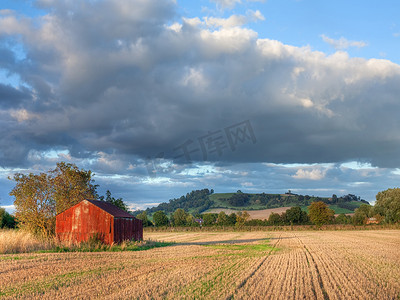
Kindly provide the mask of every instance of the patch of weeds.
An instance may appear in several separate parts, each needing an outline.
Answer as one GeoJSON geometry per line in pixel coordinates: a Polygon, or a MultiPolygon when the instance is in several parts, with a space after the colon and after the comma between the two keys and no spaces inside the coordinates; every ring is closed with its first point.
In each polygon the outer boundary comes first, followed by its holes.
{"type": "MultiPolygon", "coordinates": [[[[266,252],[278,251],[279,249],[274,247],[269,244],[269,240],[265,240],[263,243],[257,244],[225,244],[209,245],[205,245],[206,247],[210,247],[215,249],[219,249],[228,251],[232,251],[235,256],[235,254],[244,255],[255,255],[262,254],[266,252]],[[234,252],[239,252],[237,253],[234,252]]],[[[227,255],[231,255],[233,253],[231,253],[227,255]]]]}
{"type": "Polygon", "coordinates": [[[172,242],[162,242],[147,240],[145,241],[125,241],[121,244],[107,245],[100,242],[93,243],[92,241],[85,242],[75,245],[69,247],[67,246],[57,246],[50,250],[46,250],[38,251],[40,253],[55,253],[78,252],[111,252],[134,251],[144,251],[149,249],[169,246],[175,244],[172,242]]]}
{"type": "Polygon", "coordinates": [[[11,260],[26,260],[35,259],[38,257],[36,256],[0,256],[0,261],[11,260]]]}

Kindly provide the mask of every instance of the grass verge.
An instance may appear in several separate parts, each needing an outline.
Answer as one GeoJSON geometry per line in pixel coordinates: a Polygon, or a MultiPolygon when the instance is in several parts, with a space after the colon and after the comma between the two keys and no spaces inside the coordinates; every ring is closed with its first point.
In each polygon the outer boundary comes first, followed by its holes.
{"type": "MultiPolygon", "coordinates": [[[[51,253],[74,252],[99,252],[108,251],[112,252],[131,251],[142,251],[154,248],[170,246],[175,243],[170,242],[154,241],[150,240],[136,241],[125,241],[119,244],[109,245],[104,244],[96,238],[89,239],[89,241],[76,244],[64,244],[59,242],[54,239],[43,239],[36,237],[28,232],[21,230],[0,230],[0,254],[34,253],[51,253]]],[[[5,258],[0,257],[0,261],[5,258]]]]}
{"type": "Polygon", "coordinates": [[[156,248],[169,246],[175,244],[172,242],[163,242],[147,240],[142,241],[125,241],[121,244],[107,245],[100,243],[94,243],[84,242],[76,245],[68,246],[55,246],[53,249],[37,251],[40,253],[54,253],[77,252],[102,252],[106,251],[110,252],[133,251],[142,251],[151,249],[156,248]]]}

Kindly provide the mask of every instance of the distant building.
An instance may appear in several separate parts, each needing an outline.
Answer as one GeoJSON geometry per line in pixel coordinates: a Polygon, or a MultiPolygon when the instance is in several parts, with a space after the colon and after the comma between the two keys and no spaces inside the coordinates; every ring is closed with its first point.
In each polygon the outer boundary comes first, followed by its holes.
{"type": "Polygon", "coordinates": [[[200,225],[201,227],[203,223],[203,219],[194,219],[194,221],[200,225]]]}
{"type": "Polygon", "coordinates": [[[366,222],[367,226],[369,224],[379,224],[379,220],[376,219],[378,218],[372,217],[371,218],[367,218],[366,222]]]}
{"type": "Polygon", "coordinates": [[[143,226],[142,221],[137,219],[127,212],[109,203],[102,201],[86,199],[66,210],[56,216],[56,235],[59,240],[64,241],[78,242],[87,241],[91,236],[96,236],[102,241],[107,244],[119,243],[125,240],[143,240],[143,226]]]}

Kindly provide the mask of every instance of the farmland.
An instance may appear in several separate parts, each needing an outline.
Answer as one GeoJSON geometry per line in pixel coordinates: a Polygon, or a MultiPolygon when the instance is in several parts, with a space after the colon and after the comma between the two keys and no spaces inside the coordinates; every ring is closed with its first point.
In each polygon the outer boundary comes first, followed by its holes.
{"type": "MultiPolygon", "coordinates": [[[[277,208],[258,210],[249,210],[248,213],[249,213],[250,219],[256,219],[263,220],[268,219],[269,216],[273,213],[281,214],[292,207],[279,207],[281,208],[277,208]]],[[[222,211],[226,213],[226,214],[237,213],[239,212],[239,210],[231,209],[218,208],[214,208],[206,211],[205,213],[218,213],[222,211]]]]}
{"type": "Polygon", "coordinates": [[[67,298],[96,298],[113,299],[138,298],[143,299],[160,298],[175,299],[179,298],[214,299],[376,299],[400,299],[400,230],[370,231],[327,231],[271,232],[153,232],[144,234],[146,239],[176,242],[172,246],[136,252],[52,253],[33,253],[0,255],[0,296],[5,299],[12,298],[38,298],[42,299],[67,298]]]}

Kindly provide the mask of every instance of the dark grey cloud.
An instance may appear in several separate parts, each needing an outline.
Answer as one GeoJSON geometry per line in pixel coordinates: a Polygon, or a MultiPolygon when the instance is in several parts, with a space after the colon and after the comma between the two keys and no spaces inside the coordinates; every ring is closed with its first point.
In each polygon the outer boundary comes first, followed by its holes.
{"type": "Polygon", "coordinates": [[[27,88],[17,89],[9,85],[7,85],[0,83],[0,107],[4,109],[17,108],[25,101],[30,100],[32,99],[30,92],[27,88]]]}
{"type": "MultiPolygon", "coordinates": [[[[210,132],[217,131],[246,120],[250,121],[257,142],[245,141],[234,152],[227,147],[221,155],[209,153],[207,160],[228,163],[268,162],[279,163],[325,163],[355,160],[370,162],[374,165],[400,167],[399,151],[400,147],[399,122],[400,66],[384,60],[349,58],[345,52],[338,52],[331,56],[305,48],[292,47],[273,40],[259,39],[254,31],[218,20],[211,26],[205,21],[194,19],[179,19],[174,1],[37,1],[42,8],[48,10],[49,14],[34,20],[11,13],[3,14],[0,19],[0,39],[19,38],[27,57],[11,66],[2,65],[19,75],[31,91],[0,86],[0,93],[11,93],[19,107],[2,106],[2,113],[5,117],[3,132],[8,132],[14,152],[2,141],[0,148],[1,164],[5,166],[25,161],[33,150],[68,149],[72,158],[100,158],[99,153],[119,155],[126,165],[163,152],[166,159],[172,159],[178,154],[173,150],[190,139],[199,148],[199,139],[210,132]]],[[[195,159],[200,161],[204,159],[199,150],[195,159]]],[[[7,52],[10,60],[13,55],[7,52]]]]}

